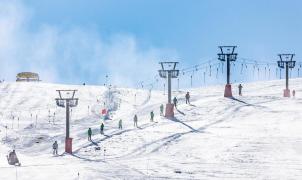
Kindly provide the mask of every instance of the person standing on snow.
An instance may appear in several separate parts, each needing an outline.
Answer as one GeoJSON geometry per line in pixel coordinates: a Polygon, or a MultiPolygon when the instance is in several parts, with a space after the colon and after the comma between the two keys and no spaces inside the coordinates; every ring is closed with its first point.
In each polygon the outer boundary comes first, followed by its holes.
{"type": "Polygon", "coordinates": [[[122,131],[122,119],[120,119],[118,123],[119,130],[120,128],[122,131]]]}
{"type": "Polygon", "coordinates": [[[153,122],[154,120],[154,113],[155,112],[151,111],[150,116],[150,121],[153,122]]]}
{"type": "Polygon", "coordinates": [[[21,165],[17,157],[15,150],[12,151],[12,153],[11,151],[7,157],[8,163],[11,165],[21,165]]]}
{"type": "Polygon", "coordinates": [[[177,107],[177,103],[178,101],[176,97],[174,97],[173,102],[176,109],[177,107]]]}
{"type": "Polygon", "coordinates": [[[242,89],[243,87],[240,83],[238,87],[239,91],[239,96],[242,96],[242,89]]]}
{"type": "Polygon", "coordinates": [[[90,127],[88,130],[88,141],[91,141],[92,131],[90,127]]]}
{"type": "Polygon", "coordinates": [[[58,155],[58,144],[56,140],[53,144],[53,155],[58,155]]]}
{"type": "Polygon", "coordinates": [[[186,104],[190,104],[190,95],[188,91],[185,96],[186,102],[186,104]]]}
{"type": "Polygon", "coordinates": [[[295,97],[295,90],[292,91],[292,96],[295,97]]]}
{"type": "Polygon", "coordinates": [[[163,116],[164,106],[162,103],[160,106],[160,115],[163,116]]]}
{"type": "Polygon", "coordinates": [[[136,114],[135,113],[134,120],[134,127],[137,127],[138,118],[136,114]]]}
{"type": "Polygon", "coordinates": [[[100,132],[103,136],[104,132],[104,123],[102,123],[100,127],[100,132]]]}

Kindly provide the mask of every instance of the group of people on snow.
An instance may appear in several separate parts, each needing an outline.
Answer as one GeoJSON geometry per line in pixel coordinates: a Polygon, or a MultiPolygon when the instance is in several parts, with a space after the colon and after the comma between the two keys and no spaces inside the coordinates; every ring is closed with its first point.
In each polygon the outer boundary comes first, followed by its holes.
{"type": "MultiPolygon", "coordinates": [[[[58,144],[56,140],[53,145],[53,154],[56,155],[58,154],[58,144]]],[[[134,127],[138,128],[138,117],[136,113],[133,118],[134,127]]],[[[185,95],[185,98],[186,104],[190,104],[190,94],[188,91],[185,95]]],[[[88,141],[92,141],[92,130],[90,127],[88,130],[88,141]]],[[[243,87],[242,84],[239,84],[238,86],[238,90],[239,96],[242,96],[242,91],[243,87]]],[[[160,116],[164,116],[164,106],[162,103],[160,106],[160,116]]],[[[123,123],[121,118],[118,122],[118,129],[122,130],[123,128],[123,123]]],[[[150,114],[150,121],[153,122],[154,122],[154,115],[155,117],[154,111],[151,111],[150,114]]],[[[100,134],[104,134],[104,123],[102,122],[100,126],[100,134]]],[[[173,99],[173,103],[175,107],[176,108],[177,108],[178,100],[175,96],[173,99]]],[[[10,155],[11,159],[15,159],[11,157],[16,157],[15,152],[14,150],[10,155]]],[[[293,90],[292,93],[293,97],[295,97],[295,90],[293,90]]],[[[8,159],[10,159],[9,156],[8,159]]],[[[17,161],[19,164],[18,160],[17,161]]],[[[15,161],[10,161],[13,162],[15,161]]]]}
{"type": "MultiPolygon", "coordinates": [[[[21,164],[17,156],[15,149],[10,152],[9,153],[6,157],[7,157],[8,164],[10,165],[21,166],[21,164]]],[[[53,155],[58,155],[58,144],[56,140],[53,144],[52,149],[53,147],[53,155]]]]}
{"type": "MultiPolygon", "coordinates": [[[[137,114],[135,114],[133,119],[134,127],[136,127],[137,129],[138,125],[138,118],[137,114]]],[[[88,130],[88,141],[92,141],[92,130],[90,127],[88,130]]],[[[118,122],[118,129],[122,130],[123,129],[123,125],[122,125],[123,123],[121,118],[118,122]]],[[[151,111],[150,114],[150,121],[153,122],[154,122],[154,115],[155,117],[154,111],[151,111]]],[[[104,134],[104,123],[101,123],[100,130],[100,134],[104,134]]],[[[160,110],[162,116],[163,114],[163,110],[164,108],[162,104],[160,107],[160,110]]]]}
{"type": "MultiPolygon", "coordinates": [[[[12,150],[7,157],[8,163],[11,165],[20,165],[19,159],[17,157],[15,150],[12,150]]],[[[55,141],[52,146],[53,150],[53,155],[58,155],[58,143],[59,142],[55,141]]],[[[190,94],[188,91],[185,95],[185,98],[186,104],[190,104],[190,94]]],[[[138,117],[136,113],[133,118],[134,125],[137,129],[138,125],[138,117]]],[[[92,130],[93,129],[89,128],[87,134],[88,132],[88,141],[92,141],[92,130]]],[[[238,90],[239,96],[242,96],[242,91],[243,87],[242,84],[239,84],[238,86],[238,90]]],[[[164,116],[164,106],[162,103],[160,106],[160,116],[164,116]]],[[[123,128],[123,123],[121,118],[118,122],[118,129],[122,130],[123,128]]],[[[102,122],[100,126],[100,134],[104,135],[104,123],[102,122]]],[[[150,121],[153,122],[154,122],[154,115],[155,117],[154,111],[151,111],[150,114],[150,121]]],[[[173,98],[173,103],[175,107],[176,109],[177,107],[178,101],[176,97],[173,98]]],[[[296,93],[294,89],[292,92],[292,96],[295,97],[296,93]]]]}
{"type": "MultiPolygon", "coordinates": [[[[92,141],[92,137],[91,139],[92,135],[92,130],[90,127],[87,132],[88,136],[88,141],[92,141]]],[[[104,126],[105,128],[103,121],[100,126],[100,134],[102,134],[103,136],[104,132],[104,126]]]]}
{"type": "MultiPolygon", "coordinates": [[[[186,104],[190,104],[190,95],[188,91],[185,96],[186,104]]],[[[173,99],[173,103],[176,109],[177,109],[178,100],[175,96],[173,99]]]]}
{"type": "MultiPolygon", "coordinates": [[[[56,140],[53,144],[53,155],[57,155],[58,153],[58,144],[56,140]]],[[[138,117],[136,113],[133,118],[134,127],[138,128],[138,117]]],[[[93,133],[91,128],[88,128],[87,135],[88,133],[88,141],[92,141],[92,133],[93,133]]],[[[188,91],[185,96],[186,102],[186,104],[190,104],[190,95],[188,91]]],[[[121,118],[118,122],[118,129],[122,130],[123,128],[123,123],[121,118]]],[[[105,128],[103,121],[100,126],[100,134],[104,135],[104,126],[105,128]]],[[[162,103],[160,106],[160,115],[163,116],[164,116],[164,106],[162,103]]],[[[155,117],[154,111],[151,111],[150,114],[150,121],[153,122],[154,122],[154,115],[155,117]]],[[[174,97],[173,102],[173,103],[176,109],[178,101],[176,97],[174,97]]],[[[12,152],[15,153],[15,151],[12,152]]]]}

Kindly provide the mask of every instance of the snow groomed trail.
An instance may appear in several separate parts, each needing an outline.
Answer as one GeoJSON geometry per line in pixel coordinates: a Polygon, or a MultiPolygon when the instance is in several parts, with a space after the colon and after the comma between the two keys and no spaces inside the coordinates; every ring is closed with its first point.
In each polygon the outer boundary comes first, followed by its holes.
{"type": "Polygon", "coordinates": [[[302,179],[302,142],[301,138],[302,120],[302,79],[290,80],[291,88],[296,90],[296,98],[282,98],[284,81],[273,81],[244,84],[242,97],[237,96],[236,83],[233,87],[234,99],[222,98],[224,86],[216,86],[194,89],[189,89],[191,96],[191,105],[185,105],[184,96],[187,90],[173,92],[173,96],[177,96],[180,102],[174,119],[170,120],[159,116],[159,106],[167,101],[162,91],[152,91],[150,96],[149,90],[119,88],[115,88],[109,92],[106,87],[96,86],[80,86],[37,83],[6,83],[0,84],[0,131],[0,179],[29,179],[33,180],[50,179],[196,179],[302,179]],[[54,99],[57,95],[55,89],[78,89],[76,96],[80,99],[78,107],[73,108],[71,116],[71,137],[73,137],[73,145],[74,155],[64,154],[65,123],[65,110],[56,106],[54,99]],[[99,133],[100,123],[100,110],[109,95],[114,107],[110,120],[105,120],[105,135],[99,133]],[[23,166],[19,167],[8,166],[5,155],[14,147],[23,166]],[[51,146],[56,139],[59,144],[59,156],[53,156],[51,146]],[[93,131],[92,143],[87,141],[87,131],[90,126],[93,131]],[[138,128],[133,128],[133,117],[136,113],[138,117],[138,128]],[[150,113],[153,109],[155,113],[155,122],[150,122],[150,113]],[[118,119],[123,119],[123,130],[118,129],[118,119]]]}

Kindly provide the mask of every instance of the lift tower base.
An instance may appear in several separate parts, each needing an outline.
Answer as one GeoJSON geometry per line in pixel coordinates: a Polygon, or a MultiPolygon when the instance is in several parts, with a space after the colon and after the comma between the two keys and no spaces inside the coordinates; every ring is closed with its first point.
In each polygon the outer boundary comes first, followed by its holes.
{"type": "Polygon", "coordinates": [[[165,116],[167,118],[174,118],[174,104],[168,103],[167,105],[166,103],[166,107],[165,116]]]}
{"type": "Polygon", "coordinates": [[[72,138],[66,138],[65,143],[65,152],[71,154],[72,154],[72,138]]]}
{"type": "Polygon", "coordinates": [[[288,89],[284,89],[284,93],[283,96],[286,97],[290,97],[290,90],[288,89]]]}
{"type": "Polygon", "coordinates": [[[232,95],[232,91],[231,84],[226,84],[225,86],[224,97],[234,97],[232,95]]]}

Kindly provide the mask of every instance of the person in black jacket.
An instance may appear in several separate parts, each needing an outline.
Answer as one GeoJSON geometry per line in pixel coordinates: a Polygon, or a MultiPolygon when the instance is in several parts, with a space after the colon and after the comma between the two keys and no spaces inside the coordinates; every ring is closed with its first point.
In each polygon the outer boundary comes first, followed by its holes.
{"type": "Polygon", "coordinates": [[[177,107],[177,103],[178,101],[176,97],[174,97],[173,102],[176,109],[177,107]]]}
{"type": "Polygon", "coordinates": [[[190,95],[188,91],[185,96],[186,100],[186,104],[190,104],[190,95]]]}
{"type": "Polygon", "coordinates": [[[57,155],[58,153],[58,144],[56,140],[53,144],[53,155],[57,155]]]}
{"type": "Polygon", "coordinates": [[[135,113],[134,120],[134,127],[139,127],[137,125],[138,119],[137,115],[135,113]]]}
{"type": "Polygon", "coordinates": [[[92,131],[90,127],[88,130],[88,141],[91,141],[92,131]]]}
{"type": "Polygon", "coordinates": [[[243,87],[240,83],[238,87],[239,91],[239,96],[242,96],[242,89],[243,87]]]}
{"type": "Polygon", "coordinates": [[[103,134],[104,134],[104,123],[102,123],[100,127],[100,133],[103,134]]]}

